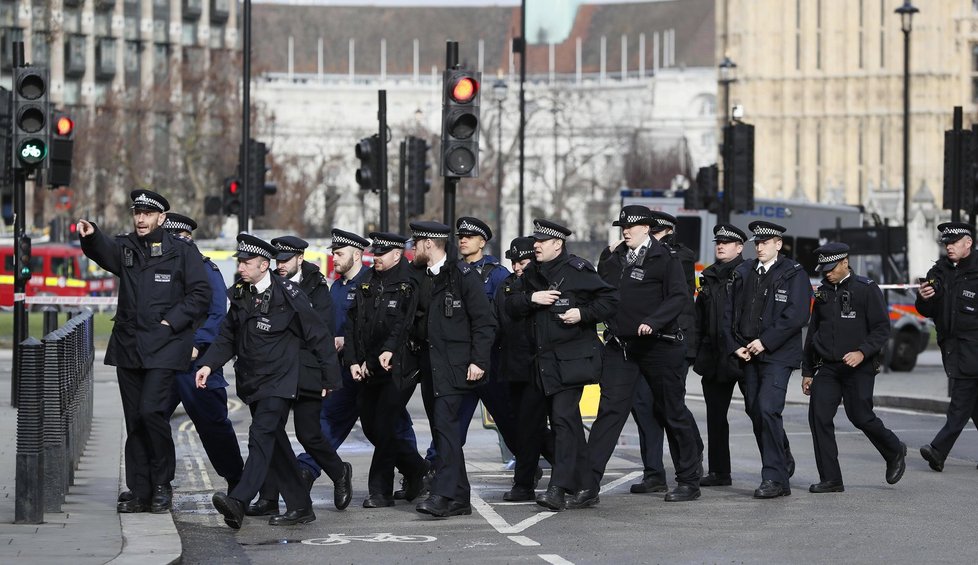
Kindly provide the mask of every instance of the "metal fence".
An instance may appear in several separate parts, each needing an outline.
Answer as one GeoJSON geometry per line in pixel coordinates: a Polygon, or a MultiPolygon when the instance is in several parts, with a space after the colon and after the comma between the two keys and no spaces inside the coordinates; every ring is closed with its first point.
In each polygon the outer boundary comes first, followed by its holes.
{"type": "Polygon", "coordinates": [[[70,319],[64,326],[47,334],[42,341],[30,337],[19,345],[22,355],[17,430],[15,523],[42,523],[44,512],[59,512],[69,488],[74,482],[74,474],[91,431],[93,412],[94,332],[92,311],[87,311],[70,319]]]}

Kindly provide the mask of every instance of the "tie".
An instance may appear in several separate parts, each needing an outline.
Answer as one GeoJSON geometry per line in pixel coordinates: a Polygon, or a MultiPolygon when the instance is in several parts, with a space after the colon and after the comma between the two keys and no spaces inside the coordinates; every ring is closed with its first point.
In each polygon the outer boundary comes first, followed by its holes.
{"type": "Polygon", "coordinates": [[[765,275],[767,270],[766,269],[762,264],[758,269],[757,271],[759,276],[763,276],[765,275]]]}
{"type": "Polygon", "coordinates": [[[626,261],[628,265],[632,265],[637,260],[638,256],[638,252],[635,250],[629,250],[626,257],[626,261]]]}
{"type": "Polygon", "coordinates": [[[259,294],[255,285],[250,285],[249,289],[251,294],[254,296],[256,296],[259,294]]]}

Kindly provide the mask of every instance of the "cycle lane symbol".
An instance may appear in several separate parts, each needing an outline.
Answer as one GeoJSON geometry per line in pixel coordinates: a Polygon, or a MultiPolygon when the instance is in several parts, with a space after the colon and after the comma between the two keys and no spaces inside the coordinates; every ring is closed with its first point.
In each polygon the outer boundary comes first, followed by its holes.
{"type": "Polygon", "coordinates": [[[335,533],[323,538],[313,538],[300,541],[303,544],[310,545],[327,546],[342,545],[357,541],[372,543],[382,543],[386,542],[397,543],[428,543],[436,540],[437,538],[433,536],[421,535],[397,535],[390,533],[376,533],[361,535],[335,533]]]}

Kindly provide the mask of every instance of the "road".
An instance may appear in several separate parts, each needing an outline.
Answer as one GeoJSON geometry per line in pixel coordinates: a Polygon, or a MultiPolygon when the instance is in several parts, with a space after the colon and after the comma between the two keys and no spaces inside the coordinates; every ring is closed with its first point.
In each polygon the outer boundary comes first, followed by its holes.
{"type": "MultiPolygon", "coordinates": [[[[327,477],[320,478],[312,490],[317,521],[301,527],[270,527],[263,518],[247,518],[241,531],[230,530],[209,503],[213,490],[226,488],[224,481],[213,471],[186,416],[175,420],[178,464],[174,515],[184,546],[183,563],[273,563],[280,565],[307,563],[649,563],[804,562],[808,563],[861,562],[913,563],[943,561],[973,563],[978,544],[975,540],[978,438],[975,428],[964,431],[943,473],[931,472],[916,450],[930,439],[943,422],[941,415],[879,409],[880,416],[910,447],[906,477],[896,486],[885,485],[883,460],[864,436],[850,425],[841,409],[836,421],[846,493],[813,495],[806,488],[817,479],[805,405],[788,405],[784,420],[798,464],[791,497],[765,501],[750,497],[759,482],[760,465],[757,450],[742,404],[735,402],[730,411],[734,486],[704,490],[701,500],[690,503],[665,503],[660,495],[633,495],[627,489],[641,471],[636,429],[629,421],[605,479],[598,507],[552,514],[531,503],[504,503],[501,495],[511,486],[511,474],[503,469],[495,433],[474,420],[466,449],[475,512],[471,515],[438,521],[414,512],[414,504],[399,502],[395,508],[368,510],[362,508],[371,449],[358,426],[340,452],[354,466],[354,503],[343,513],[332,508],[332,488],[327,477]]],[[[430,434],[418,394],[410,405],[420,443],[427,444],[430,434]]],[[[231,415],[244,451],[247,438],[247,411],[237,405],[231,415]]],[[[701,400],[691,396],[690,406],[705,435],[705,409],[701,400]]]]}

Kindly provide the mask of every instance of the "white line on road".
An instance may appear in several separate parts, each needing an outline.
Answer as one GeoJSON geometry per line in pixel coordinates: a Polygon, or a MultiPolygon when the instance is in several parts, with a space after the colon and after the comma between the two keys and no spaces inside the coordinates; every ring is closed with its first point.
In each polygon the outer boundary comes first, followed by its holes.
{"type": "Polygon", "coordinates": [[[545,561],[554,565],[573,565],[573,562],[567,560],[555,554],[538,554],[538,556],[545,561]]]}
{"type": "Polygon", "coordinates": [[[510,540],[522,546],[538,546],[541,544],[525,536],[508,536],[510,540]]]}
{"type": "Polygon", "coordinates": [[[623,484],[641,476],[644,473],[635,471],[623,476],[616,480],[606,484],[600,489],[600,493],[605,493],[614,489],[623,484]]]}

